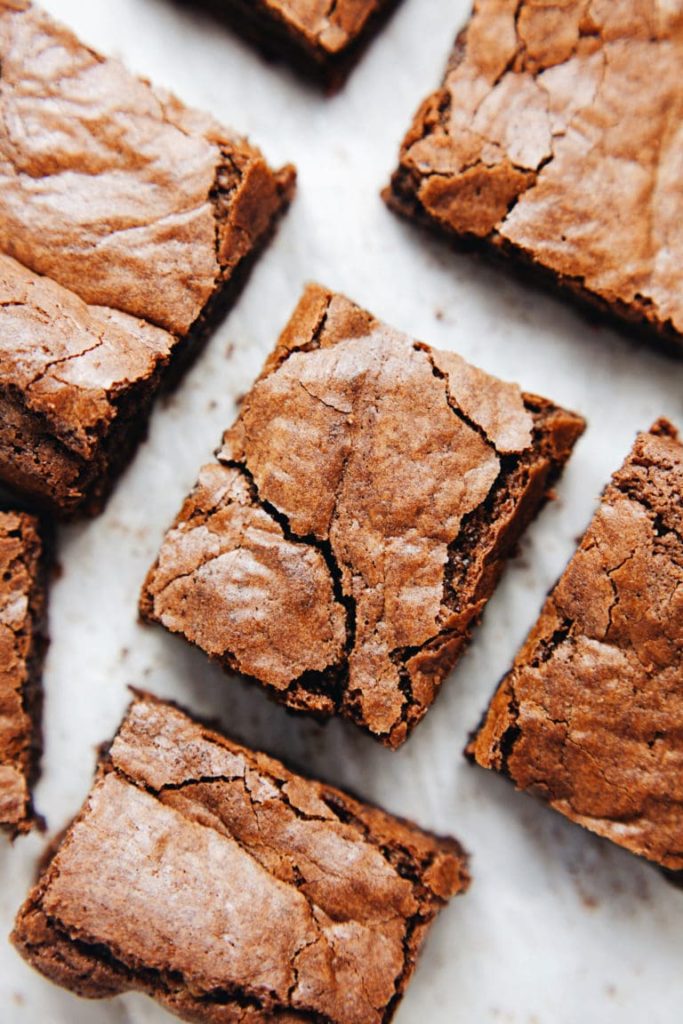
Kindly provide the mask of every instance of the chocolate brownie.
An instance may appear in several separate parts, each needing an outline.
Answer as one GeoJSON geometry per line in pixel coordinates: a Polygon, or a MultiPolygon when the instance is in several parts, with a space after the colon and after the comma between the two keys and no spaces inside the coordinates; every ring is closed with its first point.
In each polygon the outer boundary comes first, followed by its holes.
{"type": "Polygon", "coordinates": [[[50,979],[87,998],[101,998],[131,990],[145,991],[182,1019],[195,1022],[325,1022],[329,1024],[380,1024],[391,1019],[409,980],[429,925],[450,897],[468,888],[467,858],[457,841],[436,837],[326,785],[295,775],[277,761],[231,742],[188,717],[178,709],[141,693],[134,701],[108,753],[102,758],[92,791],[18,915],[12,940],[25,958],[50,979]]]}
{"type": "Polygon", "coordinates": [[[683,233],[679,228],[683,215],[679,173],[683,106],[681,7],[647,0],[637,3],[599,3],[577,0],[552,5],[528,0],[478,0],[467,28],[459,35],[442,87],[423,103],[402,146],[399,166],[384,197],[396,211],[449,234],[511,258],[511,262],[622,323],[628,323],[679,352],[683,344],[683,233]]]}
{"type": "Polygon", "coordinates": [[[538,794],[566,817],[673,872],[683,870],[683,447],[670,423],[661,420],[649,433],[640,434],[632,451],[605,491],[602,502],[574,558],[547,601],[540,618],[494,698],[480,730],[467,750],[480,765],[504,773],[518,788],[538,794]]]}
{"type": "MultiPolygon", "coordinates": [[[[230,25],[257,45],[267,56],[284,58],[301,73],[333,90],[342,84],[368,44],[401,0],[290,0],[200,0],[200,5],[230,25]]],[[[177,0],[185,6],[192,6],[185,0],[177,0]]]]}
{"type": "Polygon", "coordinates": [[[21,0],[0,0],[0,250],[30,271],[62,286],[62,292],[3,259],[1,285],[3,289],[0,396],[3,414],[10,425],[0,457],[0,479],[47,499],[64,512],[84,503],[97,511],[115,461],[122,464],[144,429],[148,404],[161,379],[189,360],[230,300],[250,263],[271,232],[293,191],[293,168],[272,172],[258,150],[205,115],[187,108],[169,94],[128,73],[118,61],[100,57],[35,6],[21,0]],[[93,427],[94,404],[101,405],[102,422],[93,427]],[[54,410],[47,395],[52,388],[56,396],[54,410]],[[47,296],[49,313],[37,303],[47,296]],[[37,411],[35,394],[44,394],[37,411]],[[91,352],[83,352],[89,335],[91,352]]]}
{"type": "Polygon", "coordinates": [[[41,747],[40,715],[42,702],[41,672],[45,648],[46,588],[46,555],[38,519],[23,512],[0,511],[0,826],[12,837],[28,831],[35,822],[31,800],[31,788],[37,777],[41,747]]]}
{"type": "Polygon", "coordinates": [[[141,600],[142,616],[186,637],[227,668],[256,679],[288,707],[321,715],[343,714],[393,748],[400,745],[429,708],[445,675],[458,659],[520,535],[541,506],[584,426],[582,419],[486,374],[451,352],[438,352],[388,327],[344,297],[310,285],[224,441],[215,462],[202,468],[198,483],[164,541],[158,561],[148,574],[141,600]]]}

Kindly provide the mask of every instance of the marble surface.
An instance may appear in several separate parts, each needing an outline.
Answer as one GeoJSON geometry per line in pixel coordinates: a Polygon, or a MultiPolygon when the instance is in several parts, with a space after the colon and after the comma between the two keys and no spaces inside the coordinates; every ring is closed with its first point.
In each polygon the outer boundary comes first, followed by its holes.
{"type": "MultiPolygon", "coordinates": [[[[274,162],[293,159],[300,169],[300,193],[274,245],[262,259],[239,303],[177,392],[157,405],[149,437],[100,519],[59,532],[60,577],[52,588],[51,643],[46,669],[45,759],[36,802],[54,836],[77,810],[88,789],[97,745],[112,735],[128,700],[128,685],[142,686],[221,720],[228,731],[434,829],[456,833],[472,853],[473,887],[441,915],[397,1019],[400,1024],[666,1024],[680,1020],[683,1001],[683,896],[648,866],[573,826],[495,776],[469,766],[460,755],[466,738],[587,524],[602,486],[628,449],[635,433],[663,413],[683,425],[683,366],[604,329],[589,325],[567,307],[427,238],[391,215],[378,198],[413,110],[438,80],[452,39],[467,15],[470,0],[406,0],[341,94],[327,101],[282,68],[265,64],[247,45],[191,9],[162,0],[46,0],[46,6],[88,41],[254,138],[274,162]],[[166,527],[235,412],[235,399],[246,391],[309,278],[342,290],[392,324],[586,414],[590,424],[552,503],[530,530],[489,607],[472,647],[424,723],[400,752],[394,755],[340,722],[323,727],[286,714],[257,689],[225,676],[180,640],[136,622],[136,596],[166,527]]],[[[0,1018],[4,1024],[159,1024],[171,1018],[146,998],[133,995],[97,1004],[80,1001],[33,974],[4,940],[0,944],[0,1018]]],[[[7,934],[47,838],[35,835],[0,847],[0,933],[7,934]]]]}

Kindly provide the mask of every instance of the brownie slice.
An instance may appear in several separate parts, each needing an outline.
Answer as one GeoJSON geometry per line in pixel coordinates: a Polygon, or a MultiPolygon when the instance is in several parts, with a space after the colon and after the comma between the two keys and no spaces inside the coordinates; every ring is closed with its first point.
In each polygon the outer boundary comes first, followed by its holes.
{"type": "MultiPolygon", "coordinates": [[[[257,45],[269,57],[284,58],[302,74],[333,90],[341,86],[368,44],[401,0],[289,0],[200,0],[200,5],[230,25],[257,45]]],[[[192,7],[186,0],[178,0],[183,6],[192,7]]]]}
{"type": "Polygon", "coordinates": [[[648,433],[640,434],[631,453],[604,492],[602,502],[572,561],[546,602],[540,618],[501,685],[468,752],[481,766],[494,769],[509,777],[517,787],[539,795],[566,817],[673,872],[683,870],[683,447],[672,425],[662,420],[648,433]]]}
{"type": "Polygon", "coordinates": [[[37,778],[42,744],[40,722],[42,699],[41,672],[46,643],[46,554],[38,519],[23,512],[0,511],[0,825],[12,838],[29,830],[35,822],[31,800],[31,788],[37,778]]]}
{"type": "Polygon", "coordinates": [[[344,297],[310,285],[224,441],[215,463],[203,467],[197,484],[164,541],[158,561],[148,574],[141,600],[141,615],[183,635],[227,668],[256,679],[288,707],[324,716],[341,713],[393,748],[400,745],[429,708],[445,675],[458,659],[518,538],[544,501],[584,425],[581,418],[473,368],[455,353],[436,351],[384,325],[344,297]]]}
{"type": "Polygon", "coordinates": [[[295,182],[292,167],[272,172],[258,150],[205,115],[185,107],[171,95],[128,73],[118,61],[100,57],[33,4],[0,2],[0,250],[36,275],[43,275],[68,291],[60,293],[3,260],[1,284],[10,305],[2,309],[0,401],[11,428],[4,437],[0,479],[45,498],[65,513],[92,499],[90,511],[96,511],[108,486],[109,458],[61,447],[67,434],[78,444],[100,445],[112,419],[111,408],[103,408],[103,430],[81,422],[80,398],[86,389],[95,388],[89,401],[126,405],[114,418],[121,431],[108,442],[112,457],[124,462],[144,428],[148,403],[161,378],[178,375],[224,310],[290,199],[295,182]],[[68,364],[71,385],[86,362],[85,378],[70,410],[60,384],[58,431],[49,420],[47,398],[38,420],[33,409],[37,385],[45,392],[64,374],[65,361],[80,352],[87,333],[93,335],[94,353],[68,364]],[[43,450],[55,448],[50,473],[61,462],[56,488],[46,468],[43,450]],[[69,320],[77,298],[97,310],[81,308],[68,340],[69,320]],[[27,355],[31,332],[47,349],[27,355]],[[34,370],[39,377],[28,395],[26,382],[34,370]],[[49,292],[49,314],[36,303],[49,292]],[[14,290],[26,293],[15,306],[14,290]]]}
{"type": "Polygon", "coordinates": [[[467,857],[455,840],[436,837],[326,785],[292,773],[280,763],[223,738],[170,705],[141,694],[136,697],[108,753],[102,758],[92,791],[18,915],[12,940],[24,957],[50,979],[87,998],[101,998],[131,990],[145,991],[181,1018],[192,1022],[325,1022],[329,1024],[380,1024],[391,1019],[412,973],[427,930],[443,904],[468,886],[467,857]]]}
{"type": "Polygon", "coordinates": [[[399,166],[384,197],[396,211],[457,238],[509,257],[513,264],[623,324],[628,323],[680,353],[683,342],[683,233],[680,229],[683,207],[680,185],[680,124],[683,107],[682,42],[679,5],[664,6],[655,2],[590,4],[579,0],[550,5],[528,0],[493,0],[475,3],[470,23],[458,38],[441,88],[423,103],[402,145],[399,166]]]}

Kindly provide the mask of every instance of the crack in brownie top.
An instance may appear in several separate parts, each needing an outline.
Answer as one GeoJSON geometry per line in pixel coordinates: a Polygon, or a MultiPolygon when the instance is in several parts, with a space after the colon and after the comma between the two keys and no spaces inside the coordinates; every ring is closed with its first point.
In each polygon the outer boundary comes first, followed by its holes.
{"type": "Polygon", "coordinates": [[[540,618],[493,701],[483,727],[468,749],[480,764],[506,773],[519,787],[538,793],[568,817],[671,870],[683,870],[683,447],[670,424],[662,421],[648,434],[640,434],[629,458],[614,476],[579,549],[548,600],[540,618]]]}
{"type": "MultiPolygon", "coordinates": [[[[386,734],[400,721],[405,700],[394,655],[403,649],[423,647],[441,631],[448,614],[443,601],[444,573],[449,545],[457,535],[462,519],[485,501],[499,474],[498,434],[517,452],[529,446],[532,422],[518,389],[479,374],[478,383],[491,402],[483,407],[492,440],[485,436],[484,424],[470,425],[458,411],[459,382],[466,397],[472,394],[471,368],[454,354],[433,353],[359,312],[345,299],[325,300],[323,319],[315,333],[317,347],[301,353],[294,346],[277,366],[272,366],[247,397],[236,425],[226,434],[218,459],[248,468],[261,498],[285,516],[294,535],[324,543],[340,574],[343,593],[353,599],[355,630],[347,636],[349,669],[348,696],[355,694],[364,720],[375,733],[386,734]]],[[[291,681],[290,666],[284,665],[287,684],[291,681]]]]}
{"type": "Polygon", "coordinates": [[[18,917],[14,940],[28,960],[54,980],[93,998],[140,988],[189,1021],[242,1020],[238,1007],[251,1006],[260,1020],[316,1021],[320,1024],[381,1024],[390,1020],[412,972],[427,929],[444,903],[468,886],[467,857],[455,840],[436,837],[326,785],[295,775],[278,762],[226,740],[173,707],[142,695],[136,698],[100,769],[92,792],[18,917]]]}
{"type": "Polygon", "coordinates": [[[138,319],[111,309],[86,305],[73,293],[47,278],[35,275],[11,258],[0,253],[0,395],[7,389],[20,396],[23,406],[41,418],[63,445],[82,458],[88,459],[96,452],[102,431],[116,416],[118,401],[127,390],[154,375],[168,361],[174,339],[164,331],[138,319]]]}
{"type": "Polygon", "coordinates": [[[524,0],[478,0],[468,26],[459,39],[442,88],[425,102],[404,142],[389,201],[405,214],[426,218],[457,235],[484,238],[578,284],[601,301],[668,331],[683,332],[683,304],[680,267],[683,260],[682,202],[679,185],[683,136],[683,11],[679,4],[614,0],[569,0],[557,5],[524,0]]]}
{"type": "Polygon", "coordinates": [[[236,424],[225,434],[216,464],[204,468],[198,485],[165,542],[142,597],[142,613],[183,634],[212,655],[280,692],[288,703],[326,712],[340,710],[393,744],[405,738],[407,712],[425,711],[446,668],[423,665],[419,653],[463,638],[480,604],[459,615],[448,606],[446,568],[463,520],[484,506],[501,478],[502,464],[532,449],[533,418],[518,387],[492,378],[452,353],[437,352],[383,325],[345,298],[311,286],[257,382],[244,401],[236,424]]]}
{"type": "Polygon", "coordinates": [[[143,318],[180,336],[187,334],[219,286],[264,233],[294,180],[291,167],[273,175],[259,151],[206,115],[186,107],[170,94],[129,73],[118,61],[101,57],[34,5],[0,2],[0,247],[28,267],[74,291],[87,303],[111,307],[143,318]]]}

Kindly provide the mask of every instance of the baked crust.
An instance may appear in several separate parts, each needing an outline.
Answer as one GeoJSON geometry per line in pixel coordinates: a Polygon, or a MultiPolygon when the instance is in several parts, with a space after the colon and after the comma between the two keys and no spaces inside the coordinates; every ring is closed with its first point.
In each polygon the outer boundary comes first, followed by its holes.
{"type": "Polygon", "coordinates": [[[423,103],[403,143],[399,166],[384,197],[395,210],[461,240],[487,247],[621,322],[639,327],[681,353],[683,331],[681,198],[679,185],[683,88],[679,71],[683,55],[683,15],[675,4],[667,9],[651,0],[637,3],[570,0],[560,5],[539,4],[532,0],[478,0],[467,28],[459,35],[442,87],[423,103]]]}
{"type": "Polygon", "coordinates": [[[45,277],[36,275],[0,252],[0,408],[4,425],[0,437],[0,478],[9,485],[59,512],[68,513],[88,502],[91,509],[99,505],[118,467],[126,461],[143,425],[161,376],[168,364],[176,340],[169,333],[136,318],[109,308],[88,306],[73,293],[45,277]]]}
{"type": "Polygon", "coordinates": [[[450,897],[468,888],[467,858],[456,840],[438,838],[334,789],[294,774],[280,763],[230,741],[189,718],[178,709],[142,694],[136,697],[110,749],[101,762],[92,791],[18,915],[12,940],[25,958],[49,978],[85,997],[100,998],[135,989],[148,993],[183,1019],[208,1024],[327,1021],[331,1024],[380,1024],[391,1019],[415,966],[415,960],[431,922],[450,897]]]}
{"type": "Polygon", "coordinates": [[[389,328],[345,298],[318,286],[309,287],[223,443],[216,463],[206,466],[167,538],[142,590],[141,615],[185,636],[226,667],[258,680],[290,708],[325,715],[341,713],[390,746],[399,746],[432,703],[442,680],[459,656],[496,583],[508,553],[543,502],[550,482],[559,473],[584,425],[580,418],[485,374],[453,353],[435,351],[389,328]]]}
{"type": "Polygon", "coordinates": [[[675,873],[683,869],[683,449],[672,425],[661,420],[649,433],[640,434],[629,457],[605,491],[600,506],[568,568],[549,597],[537,623],[496,694],[481,727],[467,750],[481,766],[506,774],[517,787],[539,795],[566,817],[675,873]]]}

